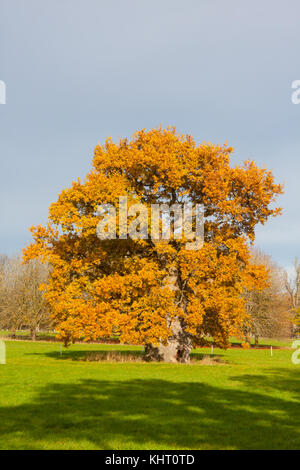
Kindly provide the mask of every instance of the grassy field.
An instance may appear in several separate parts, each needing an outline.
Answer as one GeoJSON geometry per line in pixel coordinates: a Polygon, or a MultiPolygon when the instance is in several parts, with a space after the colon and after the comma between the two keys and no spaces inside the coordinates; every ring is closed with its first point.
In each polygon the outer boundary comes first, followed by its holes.
{"type": "Polygon", "coordinates": [[[0,449],[239,449],[300,449],[300,367],[292,364],[290,350],[274,350],[272,358],[269,350],[249,350],[233,349],[226,351],[214,350],[215,355],[223,363],[211,365],[203,365],[200,359],[210,353],[208,349],[199,349],[193,354],[200,361],[190,365],[90,362],[82,361],[87,353],[111,350],[126,350],[139,352],[142,348],[113,345],[74,345],[60,355],[59,343],[18,341],[6,341],[7,355],[7,365],[0,365],[0,449]]]}

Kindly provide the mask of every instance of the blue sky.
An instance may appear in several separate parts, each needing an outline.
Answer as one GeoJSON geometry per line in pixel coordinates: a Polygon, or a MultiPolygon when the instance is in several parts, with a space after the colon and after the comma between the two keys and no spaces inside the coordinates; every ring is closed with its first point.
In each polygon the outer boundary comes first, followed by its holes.
{"type": "Polygon", "coordinates": [[[226,139],[235,149],[233,163],[251,158],[273,170],[278,181],[285,183],[285,194],[280,199],[284,215],[257,229],[257,245],[272,256],[280,265],[289,266],[296,255],[300,256],[299,172],[300,168],[300,105],[291,104],[292,81],[300,79],[299,28],[300,3],[296,1],[270,1],[162,0],[53,0],[46,2],[35,0],[2,0],[0,6],[0,79],[5,81],[7,88],[7,104],[0,105],[1,213],[0,252],[11,254],[18,252],[30,239],[28,227],[45,221],[49,204],[55,201],[60,190],[89,171],[95,145],[110,135],[114,138],[130,136],[138,129],[174,125],[180,133],[191,133],[196,140],[223,143],[226,139]]]}

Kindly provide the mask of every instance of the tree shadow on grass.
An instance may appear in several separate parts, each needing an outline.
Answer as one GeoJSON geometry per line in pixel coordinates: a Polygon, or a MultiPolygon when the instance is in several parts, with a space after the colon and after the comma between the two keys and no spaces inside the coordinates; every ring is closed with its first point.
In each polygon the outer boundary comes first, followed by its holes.
{"type": "Polygon", "coordinates": [[[288,370],[284,368],[279,367],[275,369],[264,370],[264,373],[260,374],[246,374],[239,376],[232,376],[231,380],[238,383],[251,390],[252,387],[258,388],[266,392],[271,392],[275,389],[279,392],[289,392],[292,399],[299,402],[299,409],[300,407],[300,369],[296,367],[288,370]]]}
{"type": "MultiPolygon", "coordinates": [[[[54,359],[61,360],[84,361],[103,361],[122,362],[117,360],[119,354],[124,360],[125,363],[127,357],[129,363],[133,359],[144,361],[144,351],[131,349],[127,350],[120,348],[114,348],[109,349],[99,349],[83,351],[85,350],[71,350],[69,349],[63,350],[62,354],[58,351],[27,353],[28,355],[41,356],[45,356],[54,359]],[[114,353],[115,357],[116,361],[114,361],[114,353]]],[[[211,359],[211,363],[219,364],[222,363],[228,363],[228,360],[223,360],[224,354],[215,354],[192,352],[190,356],[192,363],[200,363],[203,361],[207,366],[209,362],[208,359],[211,359]]]]}
{"type": "MultiPolygon", "coordinates": [[[[299,402],[292,398],[283,398],[280,394],[276,397],[262,393],[260,389],[253,391],[253,385],[257,386],[257,376],[248,375],[241,379],[248,386],[248,390],[239,390],[228,387],[216,387],[197,382],[174,382],[158,379],[138,379],[122,381],[91,380],[85,379],[78,383],[69,384],[55,383],[41,388],[31,403],[24,404],[17,406],[0,408],[0,443],[3,448],[35,449],[43,448],[45,441],[57,448],[70,448],[127,449],[143,448],[186,449],[208,448],[217,449],[295,449],[300,447],[300,433],[299,429],[300,411],[299,402]]],[[[282,370],[269,377],[269,386],[273,389],[285,389],[287,384],[295,393],[299,384],[299,377],[291,371],[282,370]]]]}
{"type": "Polygon", "coordinates": [[[115,348],[108,349],[100,348],[99,349],[89,350],[73,350],[67,349],[63,350],[62,354],[58,351],[27,353],[28,355],[41,356],[45,356],[53,359],[62,360],[83,361],[87,361],[89,360],[94,361],[103,358],[104,361],[107,355],[108,361],[114,353],[117,355],[122,356],[125,360],[127,356],[130,363],[130,358],[143,359],[143,351],[139,350],[127,350],[115,348]]]}

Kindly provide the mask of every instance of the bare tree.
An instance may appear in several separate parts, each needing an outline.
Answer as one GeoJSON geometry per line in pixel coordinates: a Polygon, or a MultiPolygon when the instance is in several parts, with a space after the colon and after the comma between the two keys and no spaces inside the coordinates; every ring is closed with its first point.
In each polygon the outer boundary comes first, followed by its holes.
{"type": "Polygon", "coordinates": [[[288,337],[291,333],[291,324],[292,326],[288,297],[284,289],[285,271],[272,261],[271,257],[258,250],[253,250],[252,255],[252,260],[253,264],[261,264],[265,266],[268,272],[268,287],[262,290],[245,291],[246,307],[250,317],[250,322],[246,329],[246,334],[250,334],[254,336],[255,340],[255,344],[258,344],[259,337],[288,337]]]}
{"type": "Polygon", "coordinates": [[[46,283],[49,273],[49,269],[47,265],[41,263],[37,260],[32,260],[24,266],[23,283],[25,291],[25,303],[24,318],[25,322],[30,328],[32,340],[35,340],[37,331],[42,328],[47,329],[50,327],[51,323],[50,319],[49,308],[42,294],[41,286],[46,283]]]}
{"type": "Polygon", "coordinates": [[[290,301],[290,308],[292,316],[294,321],[293,326],[293,334],[295,335],[300,327],[296,323],[299,316],[300,304],[300,264],[298,258],[296,257],[293,264],[294,271],[292,275],[285,271],[284,280],[284,285],[287,293],[288,293],[290,301]]]}
{"type": "Polygon", "coordinates": [[[17,256],[7,260],[1,264],[1,258],[0,262],[0,327],[11,330],[14,337],[16,330],[26,327],[30,329],[32,339],[35,340],[37,331],[41,328],[50,328],[50,320],[49,309],[42,294],[41,285],[47,281],[49,270],[48,266],[42,264],[37,260],[31,261],[26,264],[22,264],[21,258],[17,256]]]}
{"type": "Polygon", "coordinates": [[[9,259],[7,255],[1,254],[0,257],[0,327],[4,328],[3,327],[1,323],[1,319],[3,315],[3,312],[5,308],[5,298],[4,285],[5,273],[9,259]]]}
{"type": "Polygon", "coordinates": [[[5,263],[2,263],[2,268],[1,291],[0,295],[1,303],[0,324],[1,328],[12,330],[11,331],[13,338],[17,330],[22,328],[24,320],[23,319],[23,310],[21,306],[24,302],[23,296],[24,292],[22,288],[20,269],[20,260],[16,257],[7,260],[5,263]]]}
{"type": "Polygon", "coordinates": [[[294,275],[289,275],[287,271],[285,271],[285,277],[284,282],[285,288],[288,293],[290,297],[291,304],[294,309],[298,308],[300,305],[300,265],[298,259],[299,258],[295,258],[293,266],[294,268],[294,275]]]}

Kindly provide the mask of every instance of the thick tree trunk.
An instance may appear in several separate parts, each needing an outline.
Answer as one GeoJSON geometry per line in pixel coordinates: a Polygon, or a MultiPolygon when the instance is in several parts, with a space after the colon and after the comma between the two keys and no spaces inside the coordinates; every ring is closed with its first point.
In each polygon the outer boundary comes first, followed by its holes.
{"type": "MultiPolygon", "coordinates": [[[[166,315],[166,321],[172,332],[172,336],[168,338],[167,344],[160,344],[157,346],[150,344],[145,345],[145,358],[149,361],[160,361],[172,363],[190,363],[190,355],[192,348],[192,342],[189,334],[185,330],[184,319],[174,318],[170,321],[170,316],[166,315]]],[[[181,285],[180,274],[176,268],[171,268],[167,280],[166,285],[170,290],[182,292],[181,285]]],[[[183,294],[180,306],[184,314],[186,312],[186,308],[184,296],[183,294]]]]}
{"type": "Polygon", "coordinates": [[[255,346],[258,346],[259,344],[259,336],[257,335],[255,335],[255,346]]]}
{"type": "Polygon", "coordinates": [[[182,323],[179,319],[175,319],[177,320],[173,320],[171,328],[173,332],[173,336],[169,338],[166,345],[162,344],[155,346],[151,344],[147,344],[145,347],[145,356],[146,360],[151,361],[160,361],[172,363],[190,363],[190,355],[192,348],[192,344],[191,340],[189,336],[184,330],[182,323]]]}

